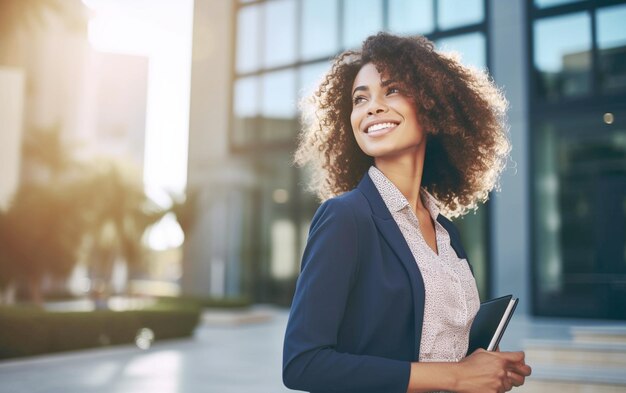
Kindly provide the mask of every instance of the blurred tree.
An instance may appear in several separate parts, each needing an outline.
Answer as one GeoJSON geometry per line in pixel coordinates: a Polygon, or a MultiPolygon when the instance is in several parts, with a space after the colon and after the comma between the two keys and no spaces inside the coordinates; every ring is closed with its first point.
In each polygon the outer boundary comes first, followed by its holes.
{"type": "Polygon", "coordinates": [[[78,0],[0,0],[0,65],[19,66],[23,64],[21,45],[25,41],[23,36],[42,32],[52,22],[60,22],[62,26],[71,31],[86,32],[87,20],[84,5],[78,0]]]}
{"type": "Polygon", "coordinates": [[[22,145],[22,181],[28,183],[44,183],[61,180],[62,177],[66,177],[81,170],[81,166],[77,165],[74,155],[74,147],[65,142],[62,136],[60,127],[54,127],[47,129],[32,129],[25,133],[22,145]]]}
{"type": "Polygon", "coordinates": [[[78,260],[83,259],[90,268],[93,297],[106,297],[110,290],[110,283],[114,264],[118,260],[134,267],[140,266],[144,259],[144,248],[142,238],[147,228],[162,218],[166,212],[149,199],[144,191],[139,171],[128,164],[110,159],[93,160],[88,163],[74,159],[73,148],[63,141],[58,129],[36,130],[27,135],[23,144],[23,164],[26,174],[8,209],[0,214],[0,289],[18,281],[27,287],[32,301],[39,304],[43,301],[42,283],[44,277],[63,280],[69,275],[78,260]]]}
{"type": "Polygon", "coordinates": [[[76,184],[69,180],[70,168],[76,166],[71,149],[63,141],[57,127],[49,130],[34,130],[26,136],[22,144],[23,166],[28,173],[17,190],[8,209],[0,214],[0,273],[3,277],[0,281],[0,286],[9,294],[13,285],[20,284],[26,287],[32,301],[39,305],[42,301],[42,281],[45,276],[55,279],[64,279],[71,272],[76,260],[77,252],[84,226],[78,213],[73,207],[80,194],[76,192],[76,184]]]}
{"type": "Polygon", "coordinates": [[[0,304],[9,303],[13,301],[13,289],[12,285],[15,277],[15,270],[10,253],[7,246],[10,234],[10,226],[6,212],[0,210],[0,304]]]}
{"type": "MultiPolygon", "coordinates": [[[[21,185],[8,210],[0,216],[0,242],[2,250],[0,257],[1,270],[14,281],[25,283],[33,302],[40,305],[43,301],[42,290],[42,279],[47,276],[54,278],[66,278],[74,267],[83,227],[79,212],[74,207],[74,187],[66,185],[21,185]]],[[[3,279],[5,285],[9,283],[9,279],[3,279]]]]}
{"type": "Polygon", "coordinates": [[[110,287],[113,270],[116,261],[123,261],[129,266],[136,266],[144,263],[145,249],[142,239],[146,229],[160,220],[166,212],[150,199],[145,193],[141,179],[136,170],[119,162],[106,161],[98,163],[85,185],[91,196],[84,201],[89,205],[81,209],[86,215],[87,229],[85,233],[85,256],[90,269],[92,284],[92,296],[99,302],[106,299],[111,292],[110,287]]]}

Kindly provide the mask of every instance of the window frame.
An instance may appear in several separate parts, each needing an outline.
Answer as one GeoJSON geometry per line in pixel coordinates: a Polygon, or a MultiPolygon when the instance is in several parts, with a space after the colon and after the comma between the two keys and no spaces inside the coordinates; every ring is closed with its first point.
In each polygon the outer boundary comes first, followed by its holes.
{"type": "Polygon", "coordinates": [[[600,82],[599,55],[597,39],[597,11],[602,8],[617,5],[626,4],[625,0],[587,0],[541,8],[537,7],[533,0],[526,0],[526,11],[528,16],[526,20],[526,37],[527,47],[526,80],[528,80],[528,106],[530,114],[545,116],[555,112],[559,112],[566,108],[571,111],[583,111],[588,109],[590,102],[597,103],[601,106],[609,106],[616,100],[626,101],[626,90],[609,92],[602,91],[600,82]],[[572,14],[581,12],[588,12],[591,20],[591,90],[589,94],[573,97],[561,97],[557,100],[551,101],[538,95],[537,86],[537,76],[535,72],[535,65],[534,24],[537,20],[572,14]]]}

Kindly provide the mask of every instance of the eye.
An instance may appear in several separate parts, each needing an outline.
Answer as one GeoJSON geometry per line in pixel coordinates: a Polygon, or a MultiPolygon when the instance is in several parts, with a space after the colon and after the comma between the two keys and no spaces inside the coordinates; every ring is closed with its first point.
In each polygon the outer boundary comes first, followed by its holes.
{"type": "Polygon", "coordinates": [[[393,94],[397,94],[401,92],[399,88],[395,86],[390,86],[387,90],[387,95],[393,94]]]}
{"type": "Polygon", "coordinates": [[[357,105],[366,100],[364,96],[357,96],[353,98],[353,104],[356,105],[357,105]]]}

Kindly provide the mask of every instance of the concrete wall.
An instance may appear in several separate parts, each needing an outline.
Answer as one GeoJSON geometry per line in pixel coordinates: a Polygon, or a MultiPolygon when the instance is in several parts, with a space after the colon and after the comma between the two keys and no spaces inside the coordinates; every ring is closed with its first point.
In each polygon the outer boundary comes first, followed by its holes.
{"type": "Polygon", "coordinates": [[[200,194],[195,227],[185,243],[182,285],[182,292],[188,295],[221,297],[239,295],[242,272],[241,247],[240,243],[246,190],[254,186],[255,180],[248,166],[229,152],[229,130],[231,94],[231,75],[234,44],[234,2],[230,0],[215,1],[209,0],[195,0],[194,12],[193,51],[191,89],[188,164],[188,190],[197,190],[200,194]]]}

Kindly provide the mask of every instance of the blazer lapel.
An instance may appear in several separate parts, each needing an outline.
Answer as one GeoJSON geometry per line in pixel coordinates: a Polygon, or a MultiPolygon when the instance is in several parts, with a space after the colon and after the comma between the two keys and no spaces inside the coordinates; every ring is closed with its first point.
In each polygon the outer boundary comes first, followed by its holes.
{"type": "Polygon", "coordinates": [[[415,360],[419,359],[419,349],[423,323],[425,292],[423,279],[412,253],[404,237],[371,179],[367,172],[357,187],[364,195],[368,201],[372,210],[372,217],[379,231],[403,265],[410,279],[413,298],[416,334],[415,353],[415,360]]]}

